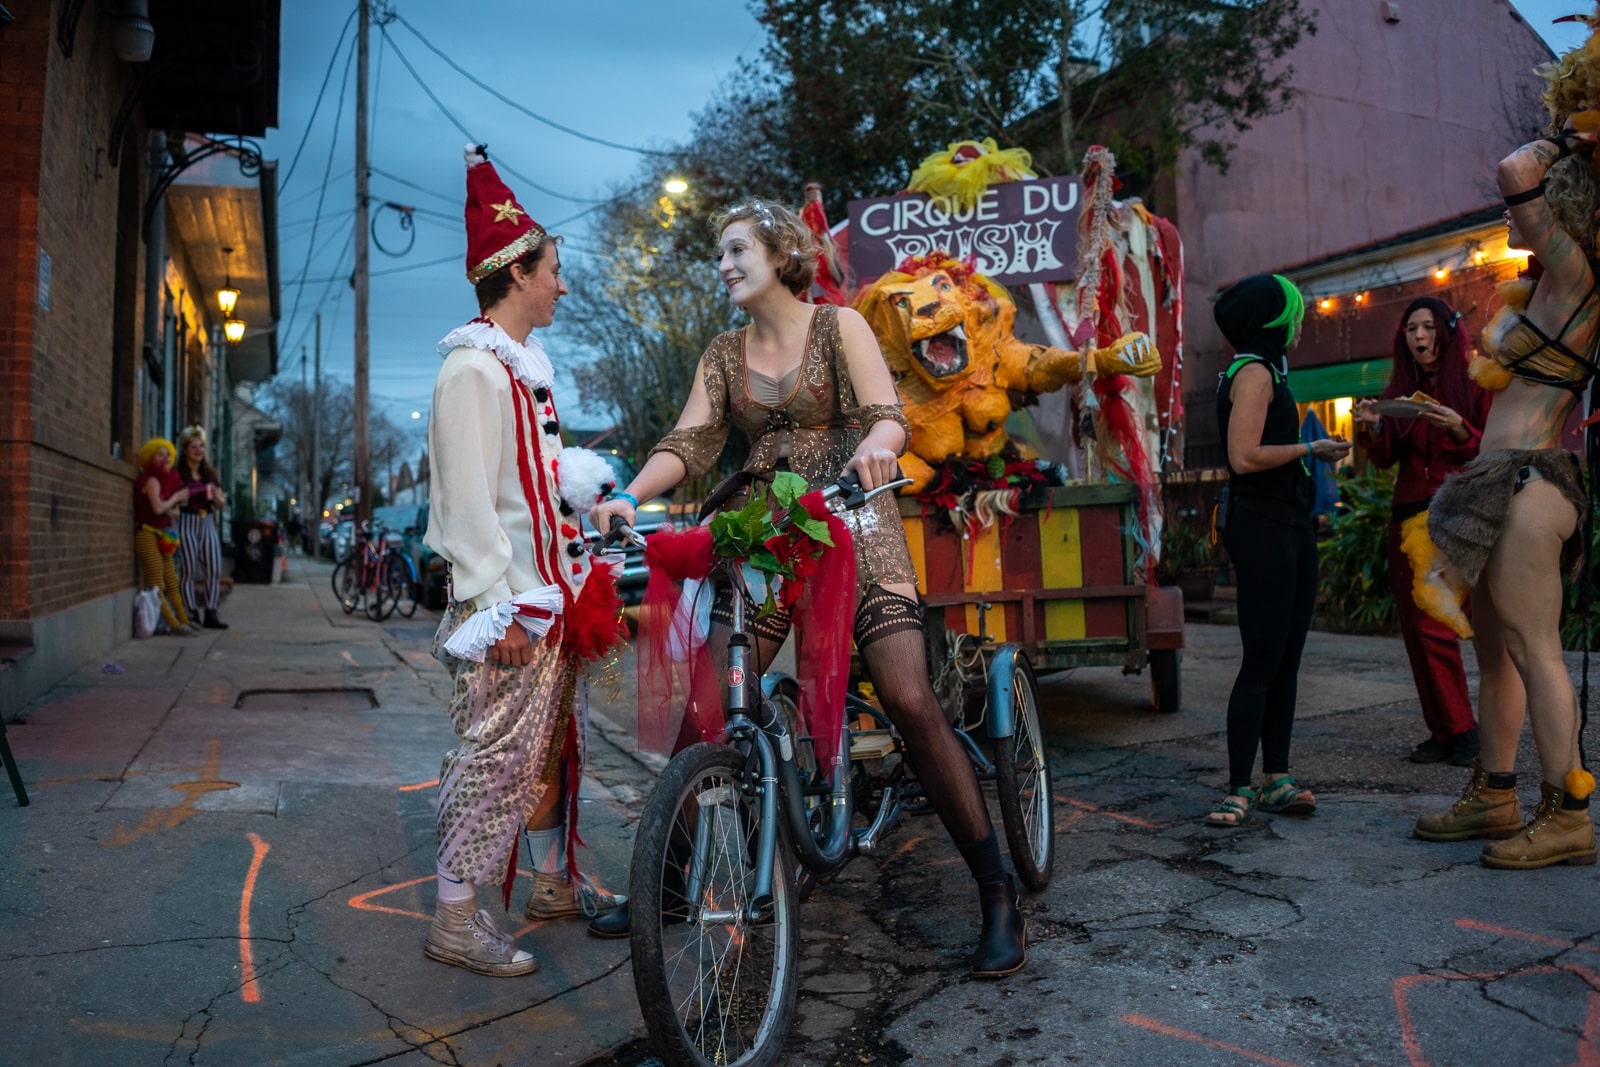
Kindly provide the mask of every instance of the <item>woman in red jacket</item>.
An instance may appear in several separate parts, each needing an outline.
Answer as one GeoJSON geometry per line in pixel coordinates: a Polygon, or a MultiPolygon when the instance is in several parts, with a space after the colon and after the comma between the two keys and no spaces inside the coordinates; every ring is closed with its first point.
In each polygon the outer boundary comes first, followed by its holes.
{"type": "Polygon", "coordinates": [[[1401,523],[1426,510],[1433,495],[1445,478],[1477,455],[1490,396],[1469,379],[1466,370],[1471,351],[1460,314],[1438,299],[1423,296],[1408,304],[1393,340],[1393,371],[1383,399],[1406,398],[1419,391],[1432,399],[1418,415],[1380,417],[1369,400],[1358,403],[1354,412],[1358,441],[1378,467],[1398,466],[1389,533],[1389,575],[1404,640],[1430,736],[1415,747],[1409,758],[1416,763],[1448,762],[1467,767],[1479,753],[1479,743],[1456,634],[1417,607],[1412,596],[1413,570],[1401,547],[1401,523]]]}

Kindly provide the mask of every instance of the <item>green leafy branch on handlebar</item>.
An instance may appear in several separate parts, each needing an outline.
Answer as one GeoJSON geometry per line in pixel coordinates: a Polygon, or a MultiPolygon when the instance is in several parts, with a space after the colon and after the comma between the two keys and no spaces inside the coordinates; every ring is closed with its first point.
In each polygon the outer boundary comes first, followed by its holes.
{"type": "Polygon", "coordinates": [[[792,472],[776,472],[769,491],[759,484],[752,487],[746,505],[737,512],[721,512],[710,521],[713,552],[719,558],[740,560],[776,579],[769,582],[759,616],[769,615],[780,606],[790,610],[802,595],[805,581],[817,570],[821,552],[834,543],[825,520],[815,517],[800,501],[809,488],[805,478],[792,472]]]}

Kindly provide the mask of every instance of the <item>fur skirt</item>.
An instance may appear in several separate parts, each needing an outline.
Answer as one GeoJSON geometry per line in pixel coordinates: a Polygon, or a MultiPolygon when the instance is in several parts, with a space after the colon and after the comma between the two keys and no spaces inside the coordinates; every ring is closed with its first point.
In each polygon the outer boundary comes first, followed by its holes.
{"type": "MultiPolygon", "coordinates": [[[[1520,470],[1529,466],[1565,496],[1577,510],[1581,521],[1589,505],[1576,456],[1563,449],[1516,450],[1504,449],[1483,452],[1457,473],[1449,476],[1434,496],[1428,511],[1428,532],[1433,542],[1444,553],[1452,569],[1469,584],[1475,583],[1501,534],[1520,470]]],[[[1563,545],[1561,563],[1564,575],[1575,578],[1583,561],[1582,521],[1563,545]]]]}

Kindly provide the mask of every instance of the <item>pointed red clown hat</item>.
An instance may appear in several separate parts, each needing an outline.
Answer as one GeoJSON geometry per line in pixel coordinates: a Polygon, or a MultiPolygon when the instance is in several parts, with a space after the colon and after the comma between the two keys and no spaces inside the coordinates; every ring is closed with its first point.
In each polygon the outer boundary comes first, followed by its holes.
{"type": "Polygon", "coordinates": [[[546,232],[522,207],[488,160],[486,145],[467,145],[464,153],[467,164],[467,195],[465,213],[468,247],[466,263],[468,281],[475,285],[493,273],[539,247],[546,237],[546,232]]]}

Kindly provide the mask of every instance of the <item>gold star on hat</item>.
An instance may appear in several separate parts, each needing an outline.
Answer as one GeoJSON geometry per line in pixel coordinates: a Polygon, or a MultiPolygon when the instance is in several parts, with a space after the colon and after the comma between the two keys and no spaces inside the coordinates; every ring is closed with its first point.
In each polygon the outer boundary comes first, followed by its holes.
{"type": "Polygon", "coordinates": [[[512,200],[508,198],[504,203],[490,205],[496,212],[493,221],[497,222],[509,220],[513,222],[526,213],[512,200]]]}

